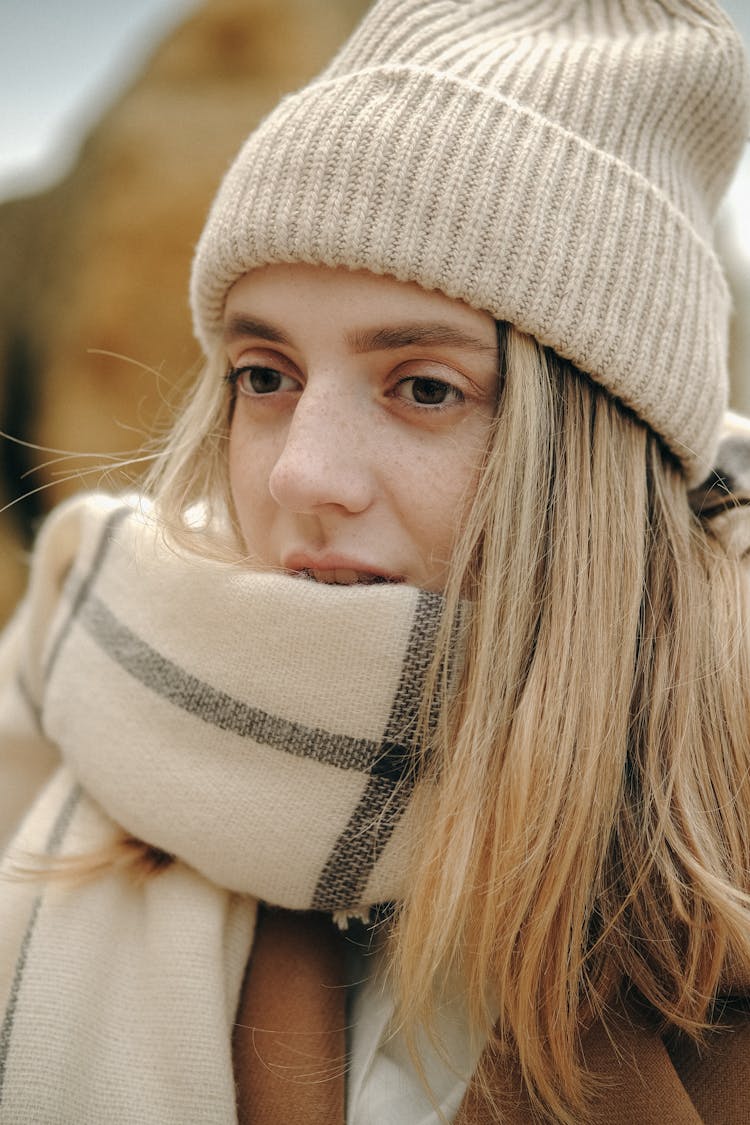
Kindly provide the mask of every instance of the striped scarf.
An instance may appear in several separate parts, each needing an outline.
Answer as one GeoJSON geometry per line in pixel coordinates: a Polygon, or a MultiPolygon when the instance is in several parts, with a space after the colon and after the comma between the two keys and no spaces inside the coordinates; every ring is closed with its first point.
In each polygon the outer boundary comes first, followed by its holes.
{"type": "Polygon", "coordinates": [[[240,988],[252,942],[258,899],[282,907],[358,914],[401,894],[413,809],[409,732],[413,731],[441,612],[440,597],[404,586],[330,587],[287,576],[256,573],[170,547],[145,505],[94,495],[65,506],[47,525],[35,554],[29,595],[6,640],[0,718],[4,744],[59,759],[9,848],[5,868],[27,855],[96,853],[120,830],[177,859],[141,886],[114,870],[80,885],[5,878],[0,886],[0,1002],[6,1011],[0,1037],[0,1123],[234,1123],[236,1115],[230,1039],[240,988]]]}

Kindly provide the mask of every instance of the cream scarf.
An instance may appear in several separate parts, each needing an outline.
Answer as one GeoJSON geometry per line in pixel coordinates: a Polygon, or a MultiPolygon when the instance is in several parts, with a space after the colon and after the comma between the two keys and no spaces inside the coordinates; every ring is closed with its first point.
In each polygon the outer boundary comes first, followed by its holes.
{"type": "Polygon", "coordinates": [[[230,1038],[245,964],[252,946],[257,899],[286,907],[357,913],[400,895],[411,817],[408,742],[441,611],[441,598],[405,586],[332,588],[285,576],[252,573],[170,548],[147,508],[95,495],[69,504],[48,523],[35,556],[29,596],[4,645],[0,706],[0,765],[22,791],[24,763],[41,775],[59,749],[60,759],[11,844],[5,866],[28,854],[92,852],[111,839],[116,825],[178,859],[141,887],[114,873],[74,888],[4,878],[0,884],[0,1001],[6,1014],[0,1035],[0,1122],[61,1125],[231,1123],[236,1121],[230,1038]]]}

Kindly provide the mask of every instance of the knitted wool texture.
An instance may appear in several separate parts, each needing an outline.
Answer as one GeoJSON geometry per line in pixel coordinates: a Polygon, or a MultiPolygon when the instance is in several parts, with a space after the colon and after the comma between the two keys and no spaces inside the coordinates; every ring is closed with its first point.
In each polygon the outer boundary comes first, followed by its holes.
{"type": "Polygon", "coordinates": [[[242,977],[252,945],[257,898],[276,906],[356,913],[401,897],[413,833],[413,730],[443,604],[440,596],[407,586],[331,587],[283,575],[257,573],[181,551],[168,544],[148,508],[97,495],[66,504],[48,521],[35,554],[29,595],[0,647],[0,832],[35,782],[40,786],[0,869],[0,1119],[1,1123],[184,1125],[189,1122],[237,1125],[230,1042],[242,977]],[[83,885],[8,878],[16,863],[38,855],[92,856],[123,830],[174,857],[164,870],[138,886],[113,867],[83,885]]]}
{"type": "Polygon", "coordinates": [[[726,399],[728,291],[712,246],[712,218],[738,158],[747,127],[747,68],[741,40],[716,3],[705,0],[380,0],[325,72],[307,88],[285,99],[248,139],[219,190],[195,255],[191,294],[196,333],[207,352],[217,337],[227,290],[240,275],[262,264],[299,261],[368,270],[435,289],[515,324],[595,377],[662,436],[696,482],[709,468],[726,399]]]}

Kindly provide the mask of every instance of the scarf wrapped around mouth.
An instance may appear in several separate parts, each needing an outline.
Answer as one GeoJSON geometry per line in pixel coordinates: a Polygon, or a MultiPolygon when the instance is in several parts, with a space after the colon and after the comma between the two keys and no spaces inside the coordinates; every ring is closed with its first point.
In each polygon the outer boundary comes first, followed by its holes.
{"type": "Polygon", "coordinates": [[[29,596],[16,624],[18,655],[15,682],[5,687],[3,719],[59,749],[61,764],[31,809],[9,850],[6,864],[34,853],[93,854],[121,830],[174,857],[175,863],[139,887],[114,870],[79,886],[11,880],[0,885],[0,1001],[6,1004],[0,1047],[0,1121],[126,1121],[137,1096],[140,1122],[234,1122],[234,1090],[229,1043],[242,975],[252,944],[256,903],[356,914],[401,896],[408,859],[414,773],[413,735],[443,606],[441,597],[403,585],[326,586],[288,576],[254,572],[171,547],[147,505],[94,495],[66,505],[46,527],[35,555],[29,596]]]}

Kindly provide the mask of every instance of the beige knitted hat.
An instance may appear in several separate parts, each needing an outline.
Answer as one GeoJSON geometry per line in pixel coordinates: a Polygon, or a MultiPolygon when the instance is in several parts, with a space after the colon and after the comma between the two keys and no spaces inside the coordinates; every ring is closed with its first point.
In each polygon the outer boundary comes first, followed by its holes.
{"type": "Polygon", "coordinates": [[[747,128],[748,81],[745,54],[735,28],[712,0],[379,0],[327,70],[307,88],[285,99],[247,140],[220,188],[196,251],[191,292],[196,332],[207,352],[218,333],[227,290],[240,275],[260,264],[297,261],[366,269],[436,289],[515,324],[587,371],[660,433],[696,482],[710,466],[726,396],[728,290],[712,245],[712,218],[739,156],[747,128]]]}

